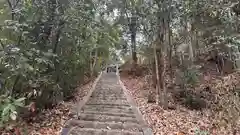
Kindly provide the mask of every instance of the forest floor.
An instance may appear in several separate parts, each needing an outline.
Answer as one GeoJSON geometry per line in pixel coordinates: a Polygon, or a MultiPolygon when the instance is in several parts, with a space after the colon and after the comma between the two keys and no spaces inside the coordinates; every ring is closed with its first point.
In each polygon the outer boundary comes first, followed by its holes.
{"type": "MultiPolygon", "coordinates": [[[[177,102],[174,102],[174,109],[163,109],[158,105],[154,103],[148,103],[148,93],[151,88],[148,82],[146,82],[146,76],[134,77],[130,75],[121,76],[121,79],[128,91],[128,92],[136,102],[139,109],[142,112],[144,119],[149,126],[153,129],[154,135],[195,135],[199,129],[208,133],[207,135],[234,135],[230,128],[220,129],[213,125],[215,119],[213,118],[211,109],[207,107],[199,110],[190,109],[183,105],[177,102]]],[[[64,124],[68,119],[72,117],[70,111],[73,106],[85,96],[92,87],[93,81],[92,81],[80,87],[79,87],[74,99],[68,102],[63,102],[54,108],[53,109],[45,110],[35,116],[36,117],[31,118],[31,122],[20,122],[20,123],[15,130],[15,134],[5,134],[0,132],[1,135],[59,135],[60,131],[64,124]],[[22,132],[18,132],[19,129],[22,132]]],[[[215,91],[228,90],[232,87],[240,84],[240,72],[236,72],[223,76],[219,76],[208,74],[203,74],[202,79],[196,87],[195,90],[202,90],[207,87],[211,87],[211,91],[215,91]]],[[[239,130],[239,123],[235,126],[239,130]]],[[[240,131],[237,131],[235,135],[240,134],[240,131]]]]}
{"type": "Polygon", "coordinates": [[[95,79],[95,78],[90,81],[84,85],[77,88],[77,92],[74,98],[67,102],[64,102],[60,103],[52,109],[46,109],[42,111],[35,116],[30,118],[30,121],[20,121],[18,125],[14,127],[11,133],[7,132],[0,132],[1,135],[59,135],[61,131],[61,129],[67,120],[68,120],[72,117],[71,114],[71,109],[75,106],[77,102],[82,100],[87,94],[90,90],[92,86],[95,79]]]}
{"type": "Polygon", "coordinates": [[[129,91],[128,91],[132,96],[135,100],[139,108],[143,115],[145,120],[148,124],[153,130],[155,135],[175,135],[178,133],[182,132],[183,133],[178,135],[191,134],[193,135],[195,130],[201,126],[207,128],[211,122],[197,111],[188,110],[188,109],[181,107],[177,110],[166,110],[162,109],[159,105],[157,105],[154,103],[148,103],[147,100],[147,96],[143,93],[147,93],[148,89],[145,87],[144,78],[122,78],[122,80],[129,91]]]}
{"type": "MultiPolygon", "coordinates": [[[[152,89],[148,82],[146,82],[145,76],[135,77],[128,75],[124,74],[121,78],[129,93],[135,101],[143,115],[146,122],[152,128],[155,135],[196,135],[198,131],[204,132],[208,133],[205,135],[240,135],[240,130],[233,134],[230,128],[220,129],[213,125],[215,119],[213,118],[211,109],[207,107],[201,110],[190,109],[183,105],[176,102],[174,102],[174,109],[170,109],[166,110],[162,109],[160,106],[153,103],[148,103],[148,90],[152,89]]],[[[225,76],[220,77],[215,75],[202,75],[203,80],[199,83],[195,89],[203,89],[209,86],[213,90],[226,90],[230,89],[233,85],[235,86],[239,84],[240,80],[240,72],[235,72],[225,76]]],[[[239,125],[236,125],[237,130],[240,129],[239,125]]]]}

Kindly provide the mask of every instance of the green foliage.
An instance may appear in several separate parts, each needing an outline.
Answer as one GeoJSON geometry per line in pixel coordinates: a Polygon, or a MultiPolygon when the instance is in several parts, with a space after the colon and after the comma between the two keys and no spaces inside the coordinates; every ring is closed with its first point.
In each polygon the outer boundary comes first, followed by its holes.
{"type": "Polygon", "coordinates": [[[85,79],[97,74],[101,69],[102,62],[105,64],[111,53],[109,50],[117,45],[119,38],[120,27],[109,22],[104,10],[101,9],[102,3],[95,3],[92,1],[81,1],[75,0],[68,2],[61,0],[52,1],[50,0],[41,0],[33,2],[29,0],[18,1],[14,7],[14,13],[11,13],[11,6],[6,1],[4,7],[0,7],[0,15],[1,21],[0,32],[0,95],[8,95],[2,101],[1,107],[2,121],[7,121],[10,117],[15,119],[17,112],[16,107],[22,104],[16,100],[20,97],[26,97],[26,103],[33,101],[40,107],[47,107],[58,103],[59,101],[66,100],[73,95],[76,87],[80,83],[84,83],[85,79]]]}
{"type": "Polygon", "coordinates": [[[0,118],[0,127],[3,126],[4,123],[9,121],[12,120],[16,120],[18,112],[17,114],[17,111],[18,107],[23,107],[24,105],[25,98],[13,99],[15,98],[9,97],[3,95],[1,96],[0,97],[0,115],[1,113],[0,118]]]}
{"type": "Polygon", "coordinates": [[[181,71],[177,72],[177,76],[180,81],[180,83],[183,87],[185,89],[187,85],[189,85],[194,86],[198,81],[198,71],[192,68],[188,68],[183,71],[181,71]]]}
{"type": "Polygon", "coordinates": [[[195,135],[209,135],[208,131],[200,130],[202,129],[198,129],[195,131],[195,135]]]}
{"type": "Polygon", "coordinates": [[[186,84],[195,85],[198,81],[198,76],[197,72],[198,74],[197,70],[192,69],[188,69],[183,72],[183,77],[184,81],[186,84]]]}

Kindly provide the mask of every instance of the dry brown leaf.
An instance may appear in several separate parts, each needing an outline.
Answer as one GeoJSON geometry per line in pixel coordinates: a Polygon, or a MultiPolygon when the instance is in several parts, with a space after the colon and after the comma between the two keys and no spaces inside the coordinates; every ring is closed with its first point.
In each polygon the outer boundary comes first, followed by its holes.
{"type": "Polygon", "coordinates": [[[182,132],[179,132],[175,135],[186,135],[182,132]]]}
{"type": "MultiPolygon", "coordinates": [[[[141,93],[147,93],[149,87],[145,81],[144,77],[140,78],[122,77],[122,81],[127,88],[129,93],[136,102],[146,121],[151,128],[152,128],[155,135],[172,135],[172,133],[182,135],[194,135],[195,130],[201,128],[199,129],[208,130],[211,134],[215,134],[228,135],[225,133],[219,130],[221,129],[212,128],[212,120],[211,115],[209,115],[211,111],[207,108],[202,112],[187,109],[182,106],[177,105],[177,110],[162,110],[161,107],[157,106],[154,104],[147,103],[147,97],[141,93]],[[179,132],[176,131],[184,131],[187,133],[179,132]]],[[[204,75],[202,80],[195,90],[202,90],[208,86],[212,92],[225,92],[228,90],[232,90],[234,85],[240,84],[240,73],[236,73],[229,75],[224,79],[224,77],[218,77],[213,73],[209,73],[204,79],[204,75]]]]}

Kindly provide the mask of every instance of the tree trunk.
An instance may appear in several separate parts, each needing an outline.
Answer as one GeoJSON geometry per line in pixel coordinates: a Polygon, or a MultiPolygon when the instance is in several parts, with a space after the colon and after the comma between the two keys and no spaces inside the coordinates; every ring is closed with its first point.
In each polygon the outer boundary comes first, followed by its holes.
{"type": "Polygon", "coordinates": [[[96,49],[96,50],[93,63],[91,67],[91,77],[93,77],[95,68],[97,62],[98,54],[98,49],[96,49]]]}
{"type": "Polygon", "coordinates": [[[157,56],[157,53],[156,44],[154,44],[154,58],[155,62],[156,76],[156,103],[159,104],[159,99],[160,91],[161,83],[160,85],[159,71],[158,54],[157,56]]]}
{"type": "Polygon", "coordinates": [[[136,35],[134,34],[131,35],[132,49],[132,58],[135,65],[137,63],[137,59],[136,46],[136,35]]]}
{"type": "Polygon", "coordinates": [[[186,44],[190,45],[188,46],[189,48],[189,58],[192,63],[194,61],[194,57],[193,42],[193,37],[192,26],[189,21],[188,23],[186,19],[186,31],[191,34],[188,36],[189,41],[188,39],[186,42],[186,44]]]}
{"type": "Polygon", "coordinates": [[[172,32],[170,26],[171,16],[170,12],[172,11],[169,11],[168,20],[168,36],[169,50],[169,56],[168,61],[169,59],[169,66],[170,74],[171,84],[173,84],[173,76],[172,61],[172,56],[173,46],[171,41],[172,39],[172,32]]]}
{"type": "Polygon", "coordinates": [[[129,24],[130,22],[129,28],[131,35],[131,47],[132,55],[132,59],[134,63],[132,64],[137,64],[137,60],[136,45],[136,39],[137,25],[136,27],[137,23],[137,19],[135,13],[136,12],[132,12],[132,18],[131,16],[130,20],[129,24]]]}
{"type": "Polygon", "coordinates": [[[199,51],[200,47],[199,46],[198,36],[198,32],[196,29],[194,33],[196,34],[194,34],[195,46],[195,57],[198,57],[200,53],[199,51]]]}
{"type": "MultiPolygon", "coordinates": [[[[160,85],[162,90],[161,95],[161,101],[160,99],[162,107],[165,109],[167,108],[167,103],[168,103],[167,99],[166,95],[167,97],[167,89],[165,84],[166,68],[166,56],[165,54],[167,49],[166,45],[164,41],[164,36],[166,36],[166,30],[165,32],[166,26],[166,18],[161,18],[159,15],[159,28],[158,39],[160,40],[158,40],[160,51],[161,67],[160,66],[157,71],[159,71],[157,72],[161,71],[159,77],[159,73],[157,73],[157,74],[159,78],[159,84],[160,82],[159,87],[160,85]],[[159,68],[161,69],[160,71],[159,68]]],[[[156,100],[159,101],[159,99],[156,100]]]]}
{"type": "Polygon", "coordinates": [[[152,86],[154,88],[156,88],[157,82],[156,75],[157,77],[156,71],[155,58],[155,54],[153,59],[152,60],[154,61],[151,62],[152,70],[152,83],[153,81],[152,86]]]}
{"type": "Polygon", "coordinates": [[[165,82],[166,70],[166,66],[167,62],[165,53],[166,52],[162,51],[162,60],[161,60],[163,64],[161,65],[163,65],[162,70],[161,76],[162,80],[162,89],[163,89],[162,93],[161,102],[164,109],[167,109],[168,105],[167,96],[167,90],[165,82]]]}

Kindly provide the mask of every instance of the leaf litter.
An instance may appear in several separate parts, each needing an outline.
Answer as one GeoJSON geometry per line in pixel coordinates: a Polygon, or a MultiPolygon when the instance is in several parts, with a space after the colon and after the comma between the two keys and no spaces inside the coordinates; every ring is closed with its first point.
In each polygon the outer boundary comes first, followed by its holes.
{"type": "MultiPolygon", "coordinates": [[[[145,77],[126,77],[121,78],[129,93],[135,101],[143,115],[144,118],[147,123],[152,129],[155,135],[195,135],[199,130],[204,131],[210,135],[234,135],[230,130],[232,129],[223,128],[219,128],[215,127],[213,123],[214,119],[211,114],[211,110],[209,108],[205,108],[201,111],[195,110],[191,110],[181,105],[175,104],[176,109],[172,110],[164,110],[158,105],[154,103],[148,103],[147,94],[150,88],[151,89],[144,78],[145,77]]],[[[204,80],[197,86],[196,90],[198,89],[200,90],[206,87],[211,87],[212,90],[219,94],[219,93],[229,91],[240,84],[240,75],[239,71],[234,73],[223,77],[210,76],[208,73],[208,76],[203,76],[204,80]]],[[[236,125],[237,129],[240,129],[240,119],[236,125]]],[[[240,131],[236,132],[240,133],[240,131]]]]}

